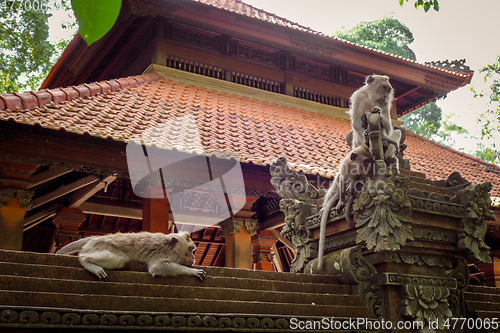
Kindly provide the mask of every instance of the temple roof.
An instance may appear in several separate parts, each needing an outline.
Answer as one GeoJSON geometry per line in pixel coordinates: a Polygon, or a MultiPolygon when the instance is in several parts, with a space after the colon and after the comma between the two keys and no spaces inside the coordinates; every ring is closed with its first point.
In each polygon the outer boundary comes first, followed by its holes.
{"type": "Polygon", "coordinates": [[[375,49],[361,45],[342,39],[330,34],[330,35],[315,30],[309,27],[304,26],[277,15],[255,7],[240,0],[191,0],[197,2],[217,8],[270,23],[284,27],[308,33],[314,35],[325,37],[334,41],[345,44],[368,50],[376,54],[385,55],[389,57],[402,60],[407,62],[421,65],[423,67],[427,67],[449,73],[454,73],[460,77],[472,77],[473,73],[469,70],[462,71],[460,67],[446,69],[439,66],[435,66],[431,63],[420,64],[416,61],[375,49]]]}
{"type": "MultiPolygon", "coordinates": [[[[164,79],[159,73],[151,73],[137,76],[67,87],[20,94],[0,95],[0,120],[63,131],[126,142],[146,132],[145,143],[165,148],[211,155],[215,152],[228,152],[227,156],[216,153],[220,159],[236,154],[241,162],[268,166],[281,156],[287,157],[291,169],[309,174],[333,177],[341,160],[349,149],[344,137],[350,129],[350,122],[346,116],[340,117],[251,98],[164,79]],[[198,130],[203,146],[189,146],[189,140],[184,140],[180,143],[172,142],[169,137],[170,133],[155,133],[147,130],[170,119],[190,114],[196,119],[196,128],[185,128],[186,131],[198,130]]],[[[493,165],[409,132],[405,142],[408,146],[404,156],[410,160],[412,170],[425,173],[428,178],[434,180],[445,179],[456,170],[466,179],[474,183],[489,181],[493,184],[492,196],[500,198],[500,167],[493,165]]]]}

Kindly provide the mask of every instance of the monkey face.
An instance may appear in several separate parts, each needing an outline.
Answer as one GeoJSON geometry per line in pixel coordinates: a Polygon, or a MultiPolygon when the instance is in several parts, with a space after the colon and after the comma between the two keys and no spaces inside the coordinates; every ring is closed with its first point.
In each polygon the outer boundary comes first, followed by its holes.
{"type": "Polygon", "coordinates": [[[188,233],[183,234],[179,234],[177,238],[178,241],[174,248],[174,250],[178,256],[180,264],[188,267],[194,265],[195,261],[194,253],[196,249],[196,245],[194,243],[191,239],[188,233]]]}

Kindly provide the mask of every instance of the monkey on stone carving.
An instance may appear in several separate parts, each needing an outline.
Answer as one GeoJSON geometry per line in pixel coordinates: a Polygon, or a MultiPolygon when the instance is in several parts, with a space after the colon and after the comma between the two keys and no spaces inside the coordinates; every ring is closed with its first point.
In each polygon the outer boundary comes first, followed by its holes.
{"type": "Polygon", "coordinates": [[[191,268],[195,261],[194,257],[195,245],[187,232],[182,232],[175,234],[152,233],[146,232],[137,233],[118,233],[99,236],[86,237],[69,244],[60,249],[56,254],[70,254],[78,251],[79,260],[83,267],[95,275],[102,281],[106,280],[107,275],[104,269],[121,269],[131,260],[147,263],[149,273],[153,276],[166,276],[189,275],[202,279],[207,275],[202,269],[191,268]]]}
{"type": "Polygon", "coordinates": [[[365,144],[363,122],[363,116],[367,114],[374,108],[372,112],[377,110],[380,114],[380,122],[382,129],[381,134],[383,139],[390,143],[388,148],[384,155],[387,157],[394,157],[398,168],[398,163],[395,154],[399,148],[399,144],[401,137],[401,131],[393,127],[390,115],[390,111],[394,96],[394,91],[389,82],[389,77],[380,75],[370,75],[366,77],[365,85],[354,92],[350,98],[351,104],[351,109],[347,112],[351,115],[352,131],[353,135],[352,148],[355,148],[365,144]]]}
{"type": "MultiPolygon", "coordinates": [[[[372,171],[373,156],[368,147],[363,145],[354,149],[346,155],[340,165],[339,170],[332,184],[324,198],[323,205],[321,212],[320,235],[319,239],[318,260],[318,272],[323,268],[323,259],[325,247],[326,228],[326,224],[331,207],[337,201],[336,209],[339,210],[345,201],[345,195],[347,183],[349,180],[352,192],[354,187],[354,182],[358,180],[360,176],[366,176],[372,171]]],[[[350,219],[350,212],[354,196],[352,195],[347,205],[345,214],[347,223],[351,228],[355,226],[350,219]]]]}

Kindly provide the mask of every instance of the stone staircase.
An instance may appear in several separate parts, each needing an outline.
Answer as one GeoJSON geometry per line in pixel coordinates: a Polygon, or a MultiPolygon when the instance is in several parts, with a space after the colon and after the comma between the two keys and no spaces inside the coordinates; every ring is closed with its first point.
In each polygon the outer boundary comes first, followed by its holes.
{"type": "Polygon", "coordinates": [[[466,310],[467,310],[469,318],[480,318],[483,325],[485,319],[489,319],[496,318],[498,325],[490,325],[492,326],[496,326],[496,330],[492,327],[481,330],[477,329],[476,332],[500,332],[500,288],[496,287],[469,286],[465,293],[466,310]]]}
{"type": "MultiPolygon", "coordinates": [[[[300,321],[330,319],[344,323],[361,318],[371,318],[371,310],[360,305],[360,298],[352,294],[350,286],[340,285],[330,276],[270,272],[223,268],[203,267],[207,273],[207,279],[200,281],[193,277],[150,277],[143,265],[135,263],[120,271],[107,270],[108,278],[106,282],[100,282],[91,274],[81,267],[76,257],[0,250],[0,331],[4,332],[35,329],[39,331],[61,328],[85,329],[94,332],[106,329],[125,330],[143,328],[159,330],[200,331],[206,330],[257,331],[267,330],[291,331],[300,321]]],[[[352,326],[344,331],[352,332],[352,326]]]]}

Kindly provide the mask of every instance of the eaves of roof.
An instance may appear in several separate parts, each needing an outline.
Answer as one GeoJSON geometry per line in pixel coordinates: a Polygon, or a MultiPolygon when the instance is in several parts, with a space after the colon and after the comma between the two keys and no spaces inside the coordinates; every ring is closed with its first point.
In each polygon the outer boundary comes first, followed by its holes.
{"type": "Polygon", "coordinates": [[[405,62],[423,68],[436,70],[468,80],[462,84],[465,85],[472,79],[473,72],[462,72],[445,69],[427,64],[423,64],[413,60],[408,59],[382,51],[364,46],[339,38],[333,35],[329,35],[312,29],[291,21],[287,19],[266,11],[247,4],[240,0],[190,0],[209,6],[255,19],[283,27],[300,31],[313,35],[323,37],[336,43],[366,51],[375,55],[381,56],[398,61],[405,62]]]}
{"type": "MultiPolygon", "coordinates": [[[[227,156],[236,154],[240,162],[262,165],[269,165],[282,155],[287,158],[292,169],[309,174],[334,177],[340,162],[349,149],[344,137],[350,129],[350,121],[326,114],[311,112],[292,107],[164,79],[158,72],[143,75],[55,89],[19,94],[0,95],[0,121],[13,121],[17,123],[64,131],[78,135],[88,134],[95,137],[105,138],[126,142],[145,134],[144,141],[161,148],[195,152],[202,155],[213,155],[224,158],[219,152],[228,152],[227,156]],[[149,130],[169,120],[189,114],[195,119],[195,128],[171,127],[173,133],[157,132],[149,130]],[[199,133],[202,145],[190,145],[191,140],[174,140],[184,130],[199,133]]],[[[492,195],[500,198],[500,167],[485,162],[419,136],[410,133],[405,142],[408,146],[404,156],[410,160],[413,170],[425,173],[431,180],[446,179],[453,171],[458,171],[465,178],[474,183],[489,181],[493,186],[492,195]]]]}

